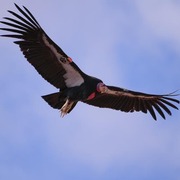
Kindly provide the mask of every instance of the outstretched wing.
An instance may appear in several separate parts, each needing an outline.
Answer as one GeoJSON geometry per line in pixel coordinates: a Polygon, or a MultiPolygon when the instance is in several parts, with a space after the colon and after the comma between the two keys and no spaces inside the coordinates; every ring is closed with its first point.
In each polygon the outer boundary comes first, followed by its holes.
{"type": "Polygon", "coordinates": [[[22,9],[15,4],[16,7],[21,14],[21,16],[14,12],[7,11],[15,17],[13,18],[5,17],[5,21],[0,21],[2,23],[10,27],[7,28],[0,28],[2,30],[12,32],[12,34],[1,35],[7,37],[15,38],[20,40],[13,42],[19,45],[22,52],[27,59],[35,68],[43,78],[53,85],[58,88],[63,89],[67,87],[73,87],[81,84],[85,81],[82,76],[82,72],[72,60],[64,53],[62,49],[55,44],[47,35],[41,27],[37,21],[27,8],[22,9]]]}
{"type": "Polygon", "coordinates": [[[155,111],[157,111],[165,120],[165,116],[163,110],[170,115],[171,115],[171,111],[169,110],[168,106],[173,108],[178,109],[173,103],[180,103],[178,100],[173,98],[173,96],[177,96],[175,94],[159,95],[146,94],[144,93],[132,91],[116,87],[111,86],[107,86],[107,92],[99,94],[93,99],[84,101],[83,102],[87,103],[87,104],[103,108],[109,108],[126,112],[143,111],[141,112],[146,113],[149,111],[152,116],[156,121],[156,116],[155,111]]]}

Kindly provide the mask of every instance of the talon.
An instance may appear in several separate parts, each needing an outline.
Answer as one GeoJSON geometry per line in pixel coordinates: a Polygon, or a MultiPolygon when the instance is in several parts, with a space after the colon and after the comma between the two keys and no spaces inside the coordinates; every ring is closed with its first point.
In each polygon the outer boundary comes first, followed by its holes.
{"type": "Polygon", "coordinates": [[[67,113],[61,111],[60,114],[61,117],[63,118],[67,113]]]}
{"type": "Polygon", "coordinates": [[[71,108],[74,102],[69,100],[68,98],[65,103],[60,110],[61,115],[62,119],[68,112],[71,108]]]}

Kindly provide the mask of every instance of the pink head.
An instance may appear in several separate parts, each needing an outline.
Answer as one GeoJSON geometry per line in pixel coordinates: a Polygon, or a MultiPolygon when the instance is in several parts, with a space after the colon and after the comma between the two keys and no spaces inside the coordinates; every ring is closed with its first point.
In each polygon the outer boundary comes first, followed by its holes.
{"type": "Polygon", "coordinates": [[[107,92],[108,88],[107,87],[104,83],[100,82],[101,83],[98,83],[96,88],[98,92],[103,93],[107,92]]]}

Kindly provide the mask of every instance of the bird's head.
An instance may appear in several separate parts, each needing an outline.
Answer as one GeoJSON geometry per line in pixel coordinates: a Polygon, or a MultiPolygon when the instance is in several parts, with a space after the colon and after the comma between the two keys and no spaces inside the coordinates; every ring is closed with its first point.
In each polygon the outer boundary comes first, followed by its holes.
{"type": "Polygon", "coordinates": [[[99,93],[106,93],[108,90],[107,86],[102,82],[98,83],[96,88],[99,93]]]}

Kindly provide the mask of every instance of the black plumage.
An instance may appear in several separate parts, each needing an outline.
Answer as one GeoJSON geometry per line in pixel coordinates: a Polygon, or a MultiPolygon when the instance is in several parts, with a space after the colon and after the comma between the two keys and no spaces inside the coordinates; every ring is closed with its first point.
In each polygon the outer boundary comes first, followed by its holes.
{"type": "Polygon", "coordinates": [[[178,94],[155,95],[132,91],[116,87],[105,85],[102,80],[89,76],[83,72],[81,70],[72,60],[69,56],[64,53],[62,49],[51,40],[41,27],[29,10],[25,7],[21,8],[15,4],[16,7],[21,15],[18,14],[12,11],[8,11],[14,18],[5,17],[4,21],[0,21],[3,24],[7,26],[7,28],[0,28],[2,30],[10,32],[12,33],[10,34],[1,35],[4,37],[9,37],[17,39],[14,43],[18,45],[28,62],[33,65],[42,77],[54,86],[59,89],[59,92],[43,96],[42,97],[48,104],[54,108],[61,110],[61,115],[63,116],[71,111],[76,105],[80,101],[85,103],[91,105],[103,108],[109,108],[126,112],[140,111],[144,113],[149,112],[156,121],[157,117],[155,112],[158,112],[165,120],[165,112],[170,115],[172,114],[168,107],[179,109],[174,104],[180,101],[174,98],[178,94]]]}

